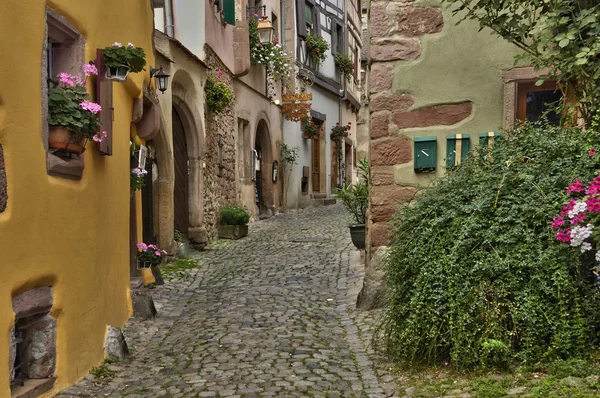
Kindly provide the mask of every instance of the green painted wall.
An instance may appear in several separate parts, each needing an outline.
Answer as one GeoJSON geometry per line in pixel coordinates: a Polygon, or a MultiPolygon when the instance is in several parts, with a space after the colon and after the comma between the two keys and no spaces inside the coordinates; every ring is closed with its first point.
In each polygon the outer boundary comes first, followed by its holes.
{"type": "MultiPolygon", "coordinates": [[[[395,182],[400,185],[427,185],[431,183],[432,178],[445,174],[446,142],[446,134],[471,134],[471,149],[478,144],[478,132],[497,131],[501,128],[504,99],[502,72],[514,66],[514,58],[519,52],[517,47],[505,41],[489,30],[480,31],[477,22],[469,21],[456,25],[459,17],[454,17],[451,10],[443,5],[444,27],[442,33],[421,36],[421,56],[415,61],[396,62],[394,70],[393,83],[393,93],[405,93],[414,96],[416,102],[411,110],[434,105],[471,101],[473,105],[473,113],[469,118],[453,126],[445,126],[396,130],[393,134],[411,138],[425,136],[437,136],[437,168],[435,173],[415,173],[412,163],[394,166],[395,182]]],[[[437,1],[422,1],[416,5],[438,7],[442,5],[437,1]]]]}

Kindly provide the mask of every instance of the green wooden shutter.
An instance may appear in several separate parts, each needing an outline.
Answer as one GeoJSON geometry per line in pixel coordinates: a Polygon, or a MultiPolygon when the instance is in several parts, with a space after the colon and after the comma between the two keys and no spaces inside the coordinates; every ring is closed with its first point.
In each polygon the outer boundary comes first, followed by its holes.
{"type": "Polygon", "coordinates": [[[496,137],[501,137],[502,133],[498,132],[494,132],[488,133],[489,132],[485,132],[483,133],[479,133],[479,143],[480,147],[488,147],[490,142],[489,138],[493,138],[493,140],[496,140],[496,137]]]}
{"type": "Polygon", "coordinates": [[[235,0],[222,0],[223,2],[223,15],[225,23],[229,24],[230,25],[235,25],[235,0]]]}

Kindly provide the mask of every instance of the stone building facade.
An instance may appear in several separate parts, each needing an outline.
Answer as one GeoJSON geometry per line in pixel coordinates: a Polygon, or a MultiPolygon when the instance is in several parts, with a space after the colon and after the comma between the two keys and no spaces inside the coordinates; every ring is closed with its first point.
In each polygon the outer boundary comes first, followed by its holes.
{"type": "Polygon", "coordinates": [[[387,245],[391,231],[388,222],[398,206],[408,204],[420,190],[445,173],[447,168],[459,163],[462,156],[488,138],[516,117],[513,104],[520,83],[530,81],[534,76],[528,68],[513,68],[518,49],[487,30],[479,31],[479,25],[471,21],[456,24],[462,15],[453,16],[453,10],[440,1],[424,3],[416,1],[396,0],[371,0],[369,14],[370,58],[368,119],[370,135],[369,149],[372,168],[367,250],[372,254],[374,248],[387,245]],[[523,79],[515,83],[516,76],[523,79]]]}

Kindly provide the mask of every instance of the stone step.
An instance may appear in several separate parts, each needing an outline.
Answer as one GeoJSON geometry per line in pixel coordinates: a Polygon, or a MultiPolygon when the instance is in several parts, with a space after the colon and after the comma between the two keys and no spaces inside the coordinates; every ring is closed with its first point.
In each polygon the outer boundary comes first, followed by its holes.
{"type": "Polygon", "coordinates": [[[314,193],[311,195],[312,199],[323,199],[327,198],[327,194],[325,193],[314,193]]]}
{"type": "Polygon", "coordinates": [[[334,198],[321,198],[319,199],[314,199],[312,200],[313,204],[315,207],[332,205],[336,204],[336,199],[334,198]]]}

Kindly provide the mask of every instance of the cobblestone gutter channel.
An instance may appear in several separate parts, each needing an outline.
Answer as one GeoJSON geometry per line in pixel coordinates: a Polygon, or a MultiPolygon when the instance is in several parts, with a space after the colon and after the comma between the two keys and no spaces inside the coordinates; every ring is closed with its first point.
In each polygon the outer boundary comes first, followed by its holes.
{"type": "Polygon", "coordinates": [[[128,360],[108,366],[115,376],[102,380],[90,376],[62,393],[58,397],[88,396],[147,397],[382,397],[393,395],[385,394],[377,374],[378,360],[368,347],[374,314],[355,311],[355,304],[362,282],[363,268],[351,244],[347,227],[350,218],[340,205],[309,209],[279,216],[251,225],[249,236],[239,241],[219,242],[208,251],[194,255],[201,265],[153,292],[159,315],[154,321],[131,320],[125,328],[128,344],[135,350],[128,360]]]}

